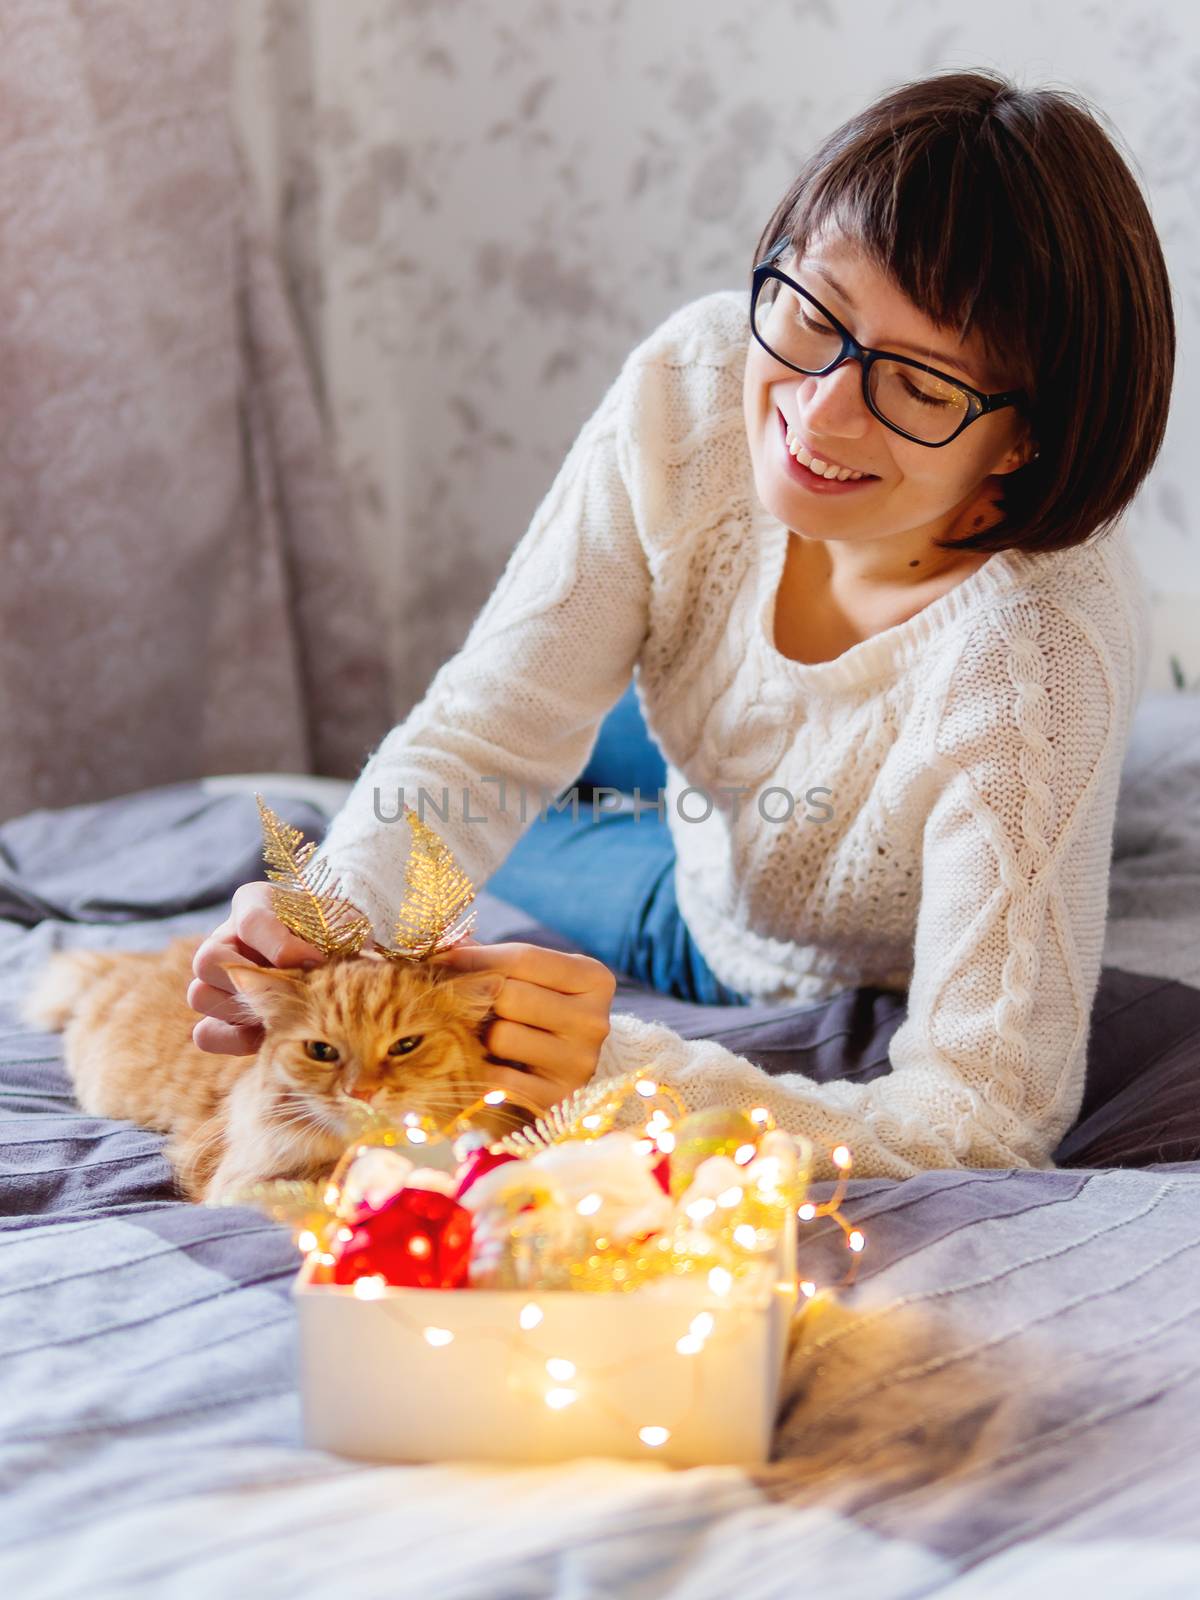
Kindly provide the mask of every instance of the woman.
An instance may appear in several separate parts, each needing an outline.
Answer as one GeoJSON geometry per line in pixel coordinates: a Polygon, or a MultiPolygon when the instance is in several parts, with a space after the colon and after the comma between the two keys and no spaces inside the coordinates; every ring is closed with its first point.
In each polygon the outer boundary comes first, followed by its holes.
{"type": "MultiPolygon", "coordinates": [[[[563,871],[554,921],[594,954],[574,957],[519,944],[469,947],[446,959],[506,971],[488,1048],[533,1076],[497,1064],[496,1079],[553,1100],[585,1080],[654,1061],[693,1104],[765,1105],[824,1156],[845,1140],[861,1174],[901,1177],[929,1167],[1044,1166],[1078,1110],[1101,957],[1117,780],[1146,665],[1149,607],[1122,516],[1156,457],[1165,431],[1174,363],[1174,321],[1163,255],[1135,179],[1096,119],[1073,97],[979,73],[948,73],[897,88],[838,130],[816,152],[771,216],[755,254],[752,292],[720,291],[681,308],[636,349],[582,432],[461,649],[371,757],[321,849],[349,896],[386,933],[404,880],[408,830],[385,821],[425,789],[433,822],[475,882],[521,902],[521,864],[570,822],[536,813],[581,770],[603,717],[634,678],[647,722],[668,763],[665,803],[686,969],[700,998],[820,1001],[860,983],[908,991],[907,1017],[890,1043],[891,1074],[864,1085],[768,1075],[718,1045],[611,1012],[613,950],[633,970],[638,891],[611,924],[611,860],[592,878],[563,871]]],[[[230,1048],[221,960],[235,938],[268,961],[297,959],[258,885],[239,889],[231,916],[196,958],[197,1042],[230,1048]]]]}

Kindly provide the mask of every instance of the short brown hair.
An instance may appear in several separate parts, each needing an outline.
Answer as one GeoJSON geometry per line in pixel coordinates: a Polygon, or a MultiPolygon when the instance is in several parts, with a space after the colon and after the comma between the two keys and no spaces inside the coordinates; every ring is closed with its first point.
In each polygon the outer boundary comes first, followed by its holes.
{"type": "Polygon", "coordinates": [[[844,123],[818,147],[776,208],[758,243],[755,264],[786,234],[799,252],[824,223],[837,224],[933,323],[965,340],[977,329],[988,358],[1031,398],[1026,413],[1039,456],[1004,477],[1003,522],[941,548],[1057,550],[1109,533],[1133,499],[1159,452],[1166,428],[1175,364],[1175,325],[1170,282],[1158,237],[1138,182],[1091,107],[1081,96],[1049,87],[1021,88],[994,72],[953,71],[902,84],[844,123]]]}

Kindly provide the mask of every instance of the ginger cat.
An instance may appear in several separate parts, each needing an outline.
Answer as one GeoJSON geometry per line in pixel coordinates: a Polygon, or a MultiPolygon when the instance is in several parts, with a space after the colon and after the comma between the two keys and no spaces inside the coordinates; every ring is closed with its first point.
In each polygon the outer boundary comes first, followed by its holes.
{"type": "MultiPolygon", "coordinates": [[[[54,953],[23,1006],[26,1019],[37,1027],[65,1032],[64,1053],[81,1108],[88,1114],[126,1120],[172,1136],[165,1152],[188,1199],[214,1202],[226,1191],[269,1178],[321,1179],[329,1174],[359,1125],[347,1120],[353,1098],[396,1118],[411,1109],[445,1121],[489,1090],[481,1026],[504,980],[500,973],[458,973],[430,963],[395,963],[372,953],[335,957],[310,971],[228,963],[226,968],[242,999],[246,1020],[263,1025],[266,1034],[256,1055],[225,1056],[199,1050],[190,1037],[198,1016],[185,1002],[194,954],[204,935],[178,937],[158,953],[67,951],[54,953]]],[[[473,1115],[472,1123],[497,1137],[523,1119],[514,1108],[473,1115]]]]}

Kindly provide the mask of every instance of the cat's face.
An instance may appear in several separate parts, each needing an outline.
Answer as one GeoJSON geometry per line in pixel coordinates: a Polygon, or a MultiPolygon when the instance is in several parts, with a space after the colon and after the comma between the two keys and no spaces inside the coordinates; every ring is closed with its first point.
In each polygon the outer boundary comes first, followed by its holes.
{"type": "MultiPolygon", "coordinates": [[[[370,953],[332,959],[310,971],[229,964],[225,967],[250,1016],[265,1029],[257,1060],[273,1099],[272,1115],[297,1127],[351,1136],[358,1124],[351,1119],[356,1099],[398,1122],[405,1111],[419,1111],[443,1123],[494,1087],[486,1079],[487,1051],[479,1033],[504,980],[500,973],[458,973],[430,963],[397,963],[370,953]]],[[[502,1124],[485,1116],[471,1119],[484,1127],[502,1124]]]]}

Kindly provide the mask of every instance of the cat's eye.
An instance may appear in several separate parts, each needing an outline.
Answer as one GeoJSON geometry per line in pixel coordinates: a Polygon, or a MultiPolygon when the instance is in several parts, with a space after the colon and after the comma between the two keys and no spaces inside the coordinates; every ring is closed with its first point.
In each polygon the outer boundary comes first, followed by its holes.
{"type": "Polygon", "coordinates": [[[416,1049],[422,1043],[423,1035],[410,1035],[397,1040],[390,1046],[388,1052],[389,1056],[405,1055],[416,1049]]]}
{"type": "Polygon", "coordinates": [[[339,1059],[339,1054],[336,1048],[327,1042],[319,1040],[306,1040],[305,1045],[306,1053],[312,1060],[325,1063],[336,1063],[339,1059]]]}

